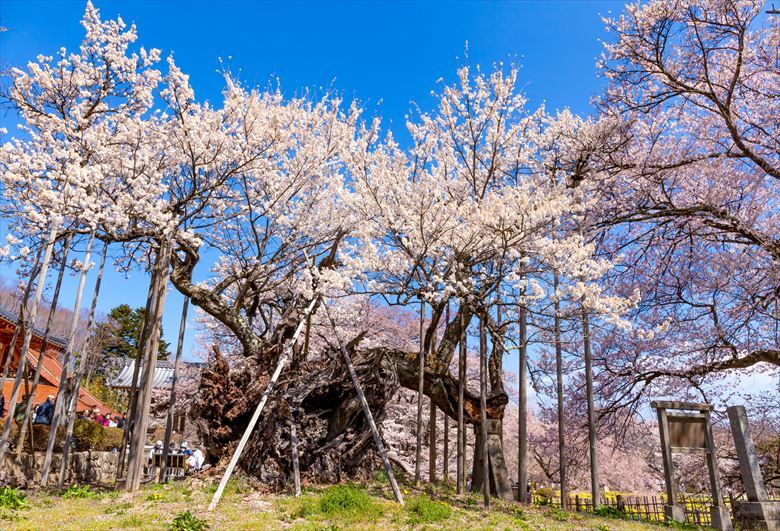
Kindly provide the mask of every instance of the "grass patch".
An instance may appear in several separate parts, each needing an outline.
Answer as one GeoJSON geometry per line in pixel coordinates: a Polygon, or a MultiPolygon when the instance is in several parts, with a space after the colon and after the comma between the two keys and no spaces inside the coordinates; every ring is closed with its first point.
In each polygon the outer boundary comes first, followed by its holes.
{"type": "Polygon", "coordinates": [[[177,514],[168,528],[172,531],[202,531],[209,528],[208,522],[206,520],[196,517],[188,510],[186,510],[177,514]]]}
{"type": "Polygon", "coordinates": [[[4,487],[0,487],[0,520],[18,520],[22,518],[18,515],[18,511],[28,507],[28,500],[26,495],[17,488],[4,487]]]}
{"type": "Polygon", "coordinates": [[[283,500],[282,506],[287,508],[287,513],[292,519],[319,520],[324,525],[334,524],[339,525],[346,525],[356,522],[381,519],[384,514],[384,509],[377,500],[359,487],[351,485],[338,485],[326,488],[318,492],[309,492],[298,498],[283,500]]]}
{"type": "Polygon", "coordinates": [[[132,508],[133,504],[129,502],[119,503],[121,504],[112,505],[108,506],[104,511],[105,514],[114,514],[118,515],[125,514],[128,509],[132,508]]]}
{"type": "Polygon", "coordinates": [[[409,515],[407,521],[408,525],[416,525],[440,522],[449,519],[453,512],[450,506],[444,503],[432,500],[427,497],[420,496],[409,500],[405,507],[409,515]]]}
{"type": "Polygon", "coordinates": [[[595,516],[609,518],[624,518],[626,514],[615,506],[601,505],[596,508],[594,512],[595,516]]]}
{"type": "Polygon", "coordinates": [[[120,528],[137,528],[142,527],[148,523],[145,519],[137,515],[132,515],[122,519],[117,522],[117,526],[120,528]]]}
{"type": "Polygon", "coordinates": [[[351,485],[338,485],[325,490],[321,496],[319,502],[319,509],[321,513],[330,516],[347,516],[351,519],[363,519],[366,517],[374,517],[381,514],[381,510],[367,493],[351,485]]]}
{"type": "Polygon", "coordinates": [[[96,492],[92,491],[89,485],[80,486],[76,484],[72,485],[61,494],[61,497],[65,499],[82,499],[93,498],[97,496],[96,492]]]}
{"type": "Polygon", "coordinates": [[[4,487],[0,487],[0,509],[7,510],[13,510],[13,511],[26,508],[28,504],[27,496],[17,488],[4,487]]]}

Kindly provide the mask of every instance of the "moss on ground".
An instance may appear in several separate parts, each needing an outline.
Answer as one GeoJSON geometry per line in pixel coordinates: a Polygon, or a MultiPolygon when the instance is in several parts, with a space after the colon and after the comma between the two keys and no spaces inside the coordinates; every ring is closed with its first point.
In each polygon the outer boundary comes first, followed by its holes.
{"type": "Polygon", "coordinates": [[[176,522],[203,522],[211,529],[291,529],[295,530],[358,529],[467,529],[484,530],[505,529],[564,530],[571,529],[636,530],[657,527],[647,523],[596,517],[541,508],[523,508],[517,504],[495,501],[489,510],[484,509],[478,496],[457,497],[449,485],[433,485],[422,490],[403,485],[407,504],[402,508],[394,502],[389,489],[378,481],[365,485],[359,484],[307,488],[300,498],[276,494],[263,494],[254,490],[246,480],[239,478],[231,481],[217,510],[209,512],[207,507],[215,489],[212,485],[190,480],[163,485],[148,485],[135,495],[110,491],[90,491],[90,496],[76,497],[54,492],[29,492],[22,507],[0,511],[0,528],[12,530],[45,530],[170,529],[176,522]]]}

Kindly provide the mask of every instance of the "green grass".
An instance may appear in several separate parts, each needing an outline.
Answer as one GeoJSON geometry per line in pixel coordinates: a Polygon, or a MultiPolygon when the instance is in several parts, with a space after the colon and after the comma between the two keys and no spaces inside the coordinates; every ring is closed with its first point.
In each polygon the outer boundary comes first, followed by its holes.
{"type": "Polygon", "coordinates": [[[89,485],[80,486],[76,484],[74,484],[64,491],[61,496],[65,499],[80,499],[93,498],[97,496],[96,492],[92,491],[89,485]]]}
{"type": "Polygon", "coordinates": [[[28,500],[26,494],[16,488],[4,487],[0,487],[0,520],[19,520],[23,517],[18,512],[28,507],[28,500]]]}
{"type": "Polygon", "coordinates": [[[27,506],[27,496],[23,492],[16,488],[4,487],[0,487],[0,509],[5,510],[14,511],[26,508],[27,506]]]}
{"type": "Polygon", "coordinates": [[[209,528],[208,522],[204,519],[196,517],[188,510],[186,510],[177,514],[168,528],[172,531],[203,531],[209,528]]]}
{"type": "Polygon", "coordinates": [[[420,490],[405,483],[405,506],[397,505],[387,484],[371,481],[367,484],[347,484],[324,487],[308,486],[299,498],[284,494],[267,494],[252,488],[249,481],[238,478],[229,484],[226,494],[215,511],[206,510],[215,488],[198,480],[189,479],[164,485],[147,485],[138,493],[86,490],[81,487],[71,490],[82,494],[67,497],[50,491],[21,492],[0,490],[0,507],[5,503],[18,509],[3,509],[9,513],[0,523],[2,530],[88,530],[133,529],[158,530],[166,528],[180,530],[222,529],[319,531],[327,529],[393,530],[398,529],[432,530],[471,529],[481,530],[528,529],[538,530],[609,529],[614,531],[647,529],[650,524],[625,520],[592,517],[581,513],[563,513],[546,508],[525,508],[515,503],[494,500],[490,509],[483,508],[480,496],[456,496],[448,484],[435,484],[420,490]]]}
{"type": "Polygon", "coordinates": [[[453,512],[452,508],[447,504],[432,500],[427,497],[420,496],[407,500],[405,509],[410,514],[407,520],[407,524],[414,526],[421,524],[425,524],[446,521],[452,516],[453,512]]]}

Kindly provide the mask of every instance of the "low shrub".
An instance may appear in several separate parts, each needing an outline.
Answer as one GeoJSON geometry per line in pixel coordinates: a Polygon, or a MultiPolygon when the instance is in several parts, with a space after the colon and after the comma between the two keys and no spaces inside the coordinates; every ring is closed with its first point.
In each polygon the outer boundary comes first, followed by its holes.
{"type": "Polygon", "coordinates": [[[569,517],[569,515],[567,512],[560,509],[554,508],[549,513],[551,517],[558,521],[567,521],[569,517]]]}
{"type": "Polygon", "coordinates": [[[320,510],[326,514],[331,514],[344,512],[353,510],[372,503],[371,498],[364,492],[352,486],[344,485],[340,485],[326,489],[320,499],[320,510]]]}
{"type": "Polygon", "coordinates": [[[555,491],[548,487],[537,488],[533,493],[533,497],[537,504],[542,505],[549,505],[551,501],[555,496],[555,491]]]}
{"type": "Polygon", "coordinates": [[[444,503],[432,500],[430,498],[420,496],[407,501],[406,510],[409,513],[408,524],[413,525],[425,524],[439,522],[446,520],[452,515],[452,510],[450,506],[444,503]]]}
{"type": "Polygon", "coordinates": [[[600,505],[595,509],[594,513],[596,516],[610,518],[625,518],[625,513],[616,506],[608,505],[600,505]]]}
{"type": "Polygon", "coordinates": [[[321,513],[331,516],[345,516],[355,518],[359,518],[365,516],[374,516],[381,513],[381,509],[377,506],[370,496],[362,490],[350,485],[338,485],[325,490],[320,499],[319,504],[319,509],[321,513]]]}
{"type": "Polygon", "coordinates": [[[74,422],[73,435],[73,439],[76,445],[76,449],[83,451],[89,450],[100,451],[109,451],[115,448],[121,447],[123,430],[119,428],[106,427],[87,419],[78,419],[74,422]]]}
{"type": "Polygon", "coordinates": [[[27,496],[17,488],[4,487],[0,487],[0,509],[5,510],[14,511],[26,508],[28,503],[27,500],[27,496]]]}
{"type": "MultiPolygon", "coordinates": [[[[74,421],[72,441],[77,451],[110,451],[115,448],[121,448],[123,429],[106,427],[87,419],[77,419],[74,421]]],[[[35,451],[46,451],[50,430],[50,425],[34,424],[32,434],[35,451]]],[[[63,446],[66,433],[66,426],[61,426],[57,431],[55,442],[55,448],[58,452],[63,446]]],[[[14,422],[9,436],[11,440],[17,441],[20,433],[19,426],[14,422]]],[[[25,442],[24,451],[30,451],[29,434],[25,442]]]]}
{"type": "Polygon", "coordinates": [[[98,494],[92,491],[89,485],[85,485],[81,486],[74,484],[64,491],[61,496],[66,499],[80,499],[93,498],[98,494]]]}
{"type": "Polygon", "coordinates": [[[174,518],[169,527],[170,531],[202,531],[209,528],[208,522],[204,519],[199,518],[193,515],[190,511],[186,510],[177,514],[174,518]]]}

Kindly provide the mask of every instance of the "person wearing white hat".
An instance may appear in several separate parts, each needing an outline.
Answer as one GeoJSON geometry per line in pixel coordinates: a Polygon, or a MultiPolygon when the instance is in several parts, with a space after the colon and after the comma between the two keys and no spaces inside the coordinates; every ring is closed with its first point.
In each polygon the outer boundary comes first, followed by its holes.
{"type": "Polygon", "coordinates": [[[155,443],[154,447],[150,450],[149,457],[150,461],[153,461],[154,457],[155,454],[160,455],[163,453],[163,441],[159,440],[158,439],[155,443]]]}
{"type": "Polygon", "coordinates": [[[187,450],[186,452],[188,455],[186,462],[189,471],[197,471],[201,469],[205,461],[205,457],[201,449],[196,447],[195,450],[191,451],[187,450]]]}

